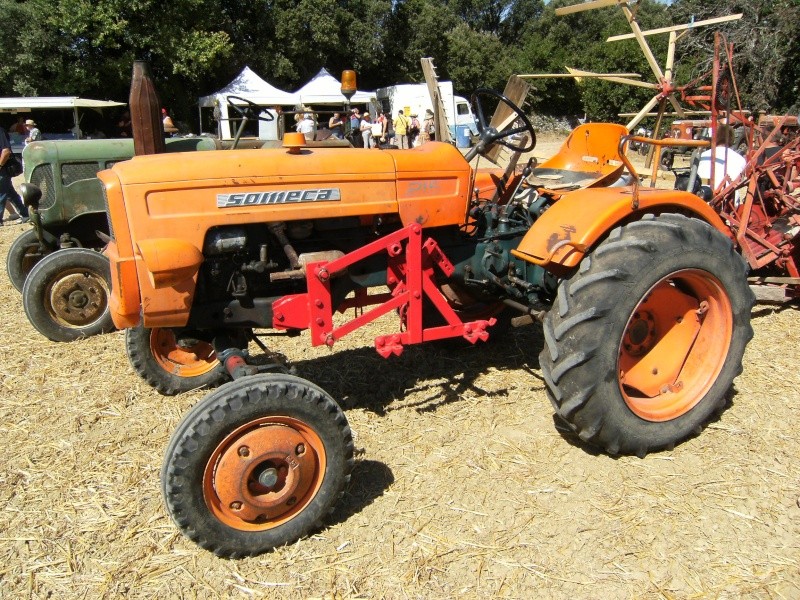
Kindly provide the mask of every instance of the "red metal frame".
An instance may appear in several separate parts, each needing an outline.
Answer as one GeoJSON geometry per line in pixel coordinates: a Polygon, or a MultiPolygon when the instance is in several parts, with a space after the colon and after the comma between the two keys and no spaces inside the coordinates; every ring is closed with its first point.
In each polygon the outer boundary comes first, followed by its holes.
{"type": "MultiPolygon", "coordinates": [[[[800,198],[795,193],[800,187],[800,139],[796,139],[783,146],[772,146],[774,153],[766,159],[765,152],[771,147],[766,143],[750,156],[744,171],[737,179],[718,191],[711,203],[723,218],[728,222],[743,255],[753,270],[774,264],[779,274],[784,273],[793,278],[800,278],[800,198]]],[[[790,285],[797,287],[798,283],[786,281],[790,285]]]]}
{"type": "MultiPolygon", "coordinates": [[[[782,286],[788,296],[800,297],[800,196],[796,193],[800,188],[800,138],[788,136],[784,141],[777,139],[789,117],[782,118],[770,134],[766,136],[742,107],[741,100],[733,69],[733,45],[717,32],[710,85],[699,85],[710,73],[702,75],[686,85],[678,88],[682,100],[691,106],[703,108],[711,112],[711,129],[716,131],[723,115],[728,124],[740,124],[747,128],[748,151],[744,170],[734,181],[728,180],[716,191],[710,204],[730,227],[730,234],[752,270],[765,269],[766,277],[759,277],[759,283],[776,284],[782,286]],[[729,73],[730,79],[727,100],[719,97],[720,79],[729,73]]],[[[710,180],[715,181],[714,173],[716,164],[715,159],[711,164],[710,180]]],[[[716,140],[711,140],[712,155],[715,155],[716,140]]]]}
{"type": "Polygon", "coordinates": [[[393,310],[397,311],[405,327],[393,334],[379,336],[375,340],[375,349],[385,358],[401,354],[405,345],[461,336],[472,343],[488,340],[489,334],[487,329],[497,321],[493,319],[463,322],[439,290],[434,280],[435,267],[447,276],[454,272],[454,267],[432,238],[423,241],[423,231],[421,225],[413,224],[388,235],[333,261],[312,263],[306,266],[307,293],[284,296],[273,304],[273,324],[276,329],[310,329],[312,346],[326,345],[332,346],[338,339],[393,310]],[[342,304],[334,307],[331,292],[331,279],[355,263],[385,251],[389,257],[386,284],[391,292],[369,295],[366,289],[357,290],[354,297],[346,299],[342,304]],[[425,296],[448,324],[425,328],[423,321],[423,303],[425,296]],[[337,327],[333,321],[334,312],[352,308],[360,309],[373,305],[377,307],[361,313],[353,319],[337,327]]]}

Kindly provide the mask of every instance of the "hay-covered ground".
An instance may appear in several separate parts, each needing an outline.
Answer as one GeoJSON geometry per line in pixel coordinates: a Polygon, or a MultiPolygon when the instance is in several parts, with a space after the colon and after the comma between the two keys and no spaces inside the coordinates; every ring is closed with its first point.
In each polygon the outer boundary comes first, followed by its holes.
{"type": "MultiPolygon", "coordinates": [[[[218,559],[181,536],[166,514],[160,494],[159,474],[163,452],[179,419],[205,392],[162,398],[134,374],[126,359],[122,332],[61,345],[47,341],[27,323],[17,291],[0,275],[2,366],[0,384],[0,499],[0,598],[716,598],[800,598],[800,452],[797,419],[800,409],[798,309],[755,307],[754,334],[729,408],[700,435],[671,450],[641,458],[612,458],[588,448],[554,421],[537,363],[543,337],[537,325],[512,331],[501,343],[465,348],[409,347],[401,357],[384,360],[371,349],[371,339],[395,323],[390,320],[345,339],[333,350],[310,348],[306,338],[270,337],[267,341],[290,357],[300,374],[322,386],[341,403],[356,434],[357,462],[350,487],[325,529],[304,540],[261,557],[237,561],[218,559]]],[[[1,263],[10,244],[25,229],[19,225],[0,228],[1,263]]]]}

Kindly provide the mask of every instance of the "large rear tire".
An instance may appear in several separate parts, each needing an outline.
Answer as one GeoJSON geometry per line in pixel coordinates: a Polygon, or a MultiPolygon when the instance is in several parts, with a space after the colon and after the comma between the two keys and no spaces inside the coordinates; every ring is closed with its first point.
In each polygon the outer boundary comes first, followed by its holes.
{"type": "Polygon", "coordinates": [[[35,230],[28,229],[14,240],[9,249],[7,257],[7,271],[9,279],[13,287],[21,293],[25,280],[32,269],[44,256],[39,251],[39,242],[35,230]]]}
{"type": "Polygon", "coordinates": [[[126,330],[126,350],[130,362],[137,374],[161,394],[166,395],[173,395],[204,387],[212,387],[221,383],[228,377],[225,368],[217,359],[212,344],[198,339],[190,345],[179,344],[174,332],[168,328],[147,328],[140,325],[126,330]]]}
{"type": "Polygon", "coordinates": [[[647,215],[642,220],[615,229],[581,264],[579,270],[560,285],[556,302],[544,320],[545,347],[539,359],[549,396],[558,414],[584,440],[612,454],[644,454],[671,446],[700,430],[724,408],[733,379],[741,373],[744,348],[751,338],[750,311],[755,299],[746,282],[746,264],[727,238],[704,221],[673,214],[647,215]]]}
{"type": "Polygon", "coordinates": [[[353,466],[353,445],[351,432],[345,416],[334,400],[320,388],[300,378],[281,373],[245,377],[222,386],[192,408],[179,425],[169,443],[161,472],[162,492],[171,517],[186,536],[219,556],[235,558],[256,555],[295,541],[317,529],[342,495],[353,466]]]}
{"type": "Polygon", "coordinates": [[[32,269],[25,281],[22,291],[24,310],[31,324],[41,333],[53,341],[70,341],[112,331],[114,327],[109,310],[108,301],[110,294],[110,269],[109,260],[99,252],[83,248],[61,249],[45,257],[32,269]]]}

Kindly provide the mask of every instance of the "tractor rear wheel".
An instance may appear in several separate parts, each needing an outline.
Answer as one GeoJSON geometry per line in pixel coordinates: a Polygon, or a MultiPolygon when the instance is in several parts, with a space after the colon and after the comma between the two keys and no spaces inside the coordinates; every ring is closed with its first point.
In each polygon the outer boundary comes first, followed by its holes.
{"type": "Polygon", "coordinates": [[[161,394],[166,395],[173,395],[204,387],[212,387],[227,379],[227,373],[224,367],[217,359],[213,346],[208,341],[194,340],[190,343],[179,343],[174,331],[168,328],[147,328],[140,325],[126,330],[126,350],[130,362],[137,374],[161,394]]]}
{"type": "Polygon", "coordinates": [[[7,259],[7,271],[9,279],[13,286],[17,291],[21,291],[23,287],[25,280],[32,269],[43,257],[39,250],[39,242],[36,233],[33,229],[28,229],[18,236],[14,241],[9,248],[7,259]]]}
{"type": "Polygon", "coordinates": [[[53,341],[68,341],[112,331],[114,327],[110,314],[108,303],[110,292],[110,267],[108,259],[99,252],[83,248],[61,249],[45,257],[32,269],[25,281],[22,291],[24,310],[31,324],[41,333],[53,341]]]}
{"type": "Polygon", "coordinates": [[[616,228],[581,264],[579,270],[560,285],[556,301],[544,321],[545,346],[539,359],[549,396],[559,416],[584,440],[612,454],[644,455],[650,451],[666,448],[701,430],[726,404],[726,395],[734,379],[741,371],[744,348],[753,335],[749,315],[755,299],[746,282],[746,265],[725,236],[703,221],[674,214],[663,214],[616,228]]]}
{"type": "Polygon", "coordinates": [[[183,533],[202,547],[220,556],[235,558],[256,555],[295,541],[318,528],[342,495],[353,466],[353,440],[345,415],[329,394],[307,381],[283,373],[250,376],[225,384],[192,408],[179,425],[169,443],[161,472],[162,490],[169,513],[183,533]]]}

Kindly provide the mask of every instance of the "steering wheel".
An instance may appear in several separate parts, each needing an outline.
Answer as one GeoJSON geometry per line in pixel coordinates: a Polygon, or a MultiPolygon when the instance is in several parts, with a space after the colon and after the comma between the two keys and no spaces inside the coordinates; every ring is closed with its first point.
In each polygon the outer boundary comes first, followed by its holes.
{"type": "Polygon", "coordinates": [[[486,88],[479,88],[472,94],[471,101],[477,113],[479,136],[479,142],[466,156],[468,161],[480,153],[484,153],[491,144],[498,143],[515,152],[528,152],[536,146],[536,136],[534,128],[529,119],[521,109],[504,95],[494,90],[486,88]],[[482,104],[480,100],[481,95],[494,98],[509,107],[515,114],[517,118],[499,130],[490,126],[485,117],[482,104]],[[526,145],[520,143],[514,144],[504,139],[528,131],[530,138],[526,145]],[[515,126],[518,120],[522,120],[522,126],[515,126]]]}
{"type": "Polygon", "coordinates": [[[245,98],[231,95],[226,97],[228,105],[232,108],[244,119],[248,120],[253,119],[268,122],[274,121],[275,119],[274,115],[270,112],[264,110],[264,108],[245,98]],[[233,100],[241,101],[247,106],[244,107],[234,103],[233,100]],[[266,116],[262,116],[263,112],[266,116]]]}

